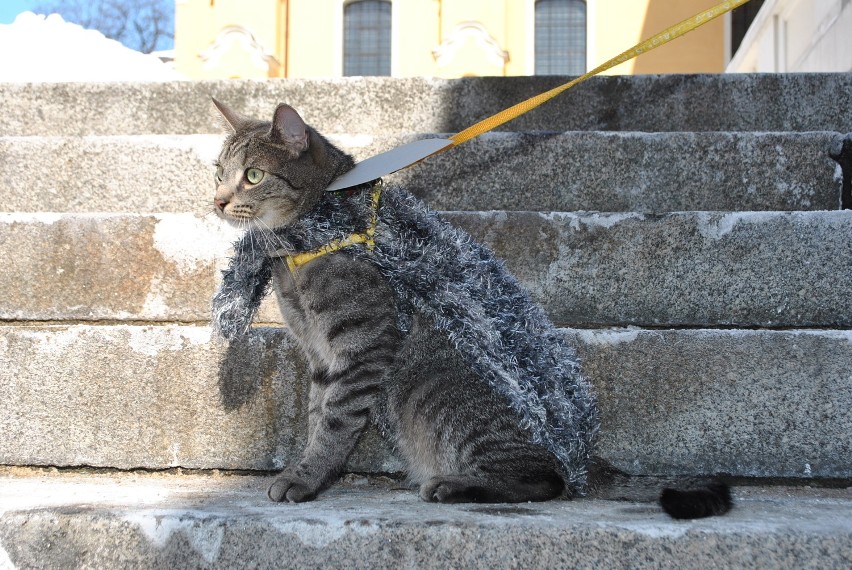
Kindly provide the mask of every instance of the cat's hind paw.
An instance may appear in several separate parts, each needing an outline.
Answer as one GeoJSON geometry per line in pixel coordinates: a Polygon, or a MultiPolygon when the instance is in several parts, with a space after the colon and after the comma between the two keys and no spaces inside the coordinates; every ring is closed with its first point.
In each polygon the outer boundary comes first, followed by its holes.
{"type": "Polygon", "coordinates": [[[421,485],[419,494],[422,500],[429,502],[450,503],[471,502],[476,500],[475,493],[471,487],[470,482],[460,478],[444,477],[434,477],[421,485]]]}

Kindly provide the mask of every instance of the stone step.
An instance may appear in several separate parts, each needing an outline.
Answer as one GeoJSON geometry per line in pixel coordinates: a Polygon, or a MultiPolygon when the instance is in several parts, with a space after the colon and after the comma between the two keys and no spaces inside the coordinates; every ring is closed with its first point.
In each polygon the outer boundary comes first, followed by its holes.
{"type": "MultiPolygon", "coordinates": [[[[694,210],[743,211],[768,210],[826,210],[839,208],[841,187],[837,164],[828,154],[842,143],[842,134],[828,132],[790,133],[655,133],[570,132],[566,133],[490,133],[387,178],[388,182],[399,183],[440,210],[619,211],[650,212],[694,210]]],[[[0,177],[9,189],[25,186],[27,191],[10,191],[3,207],[7,211],[34,212],[206,212],[211,210],[212,171],[223,137],[219,135],[147,136],[41,137],[0,137],[0,177]],[[34,163],[39,165],[39,175],[21,179],[34,163]]],[[[421,136],[405,135],[331,136],[332,140],[361,160],[421,136]]]]}
{"type": "MultiPolygon", "coordinates": [[[[211,111],[210,96],[214,96],[247,115],[270,118],[276,103],[287,102],[301,112],[309,122],[323,132],[354,133],[457,132],[492,114],[565,82],[567,77],[484,77],[447,80],[416,78],[367,78],[200,81],[196,82],[13,84],[0,84],[0,133],[7,135],[44,135],[197,134],[218,132],[217,121],[211,111]]],[[[848,74],[764,74],[632,76],[606,76],[591,79],[500,129],[523,131],[614,130],[643,131],[852,131],[848,109],[852,108],[852,75],[848,74]]]]}
{"type": "MultiPolygon", "coordinates": [[[[208,326],[63,325],[0,325],[0,465],[83,466],[156,469],[175,468],[278,470],[296,458],[305,442],[308,375],[303,361],[281,328],[256,328],[248,338],[227,346],[212,338],[208,326]]],[[[599,396],[602,425],[597,455],[618,470],[636,476],[675,476],[725,473],[739,477],[768,477],[852,479],[852,393],[849,389],[849,372],[852,368],[852,331],[565,329],[564,333],[576,347],[599,396]]],[[[389,473],[402,467],[375,432],[368,433],[347,466],[354,472],[389,473]]]]}
{"type": "Polygon", "coordinates": [[[260,568],[421,569],[472,568],[581,568],[846,568],[852,560],[852,493],[847,489],[805,489],[793,487],[743,487],[734,489],[735,508],[724,517],[675,522],[650,503],[589,498],[538,503],[440,505],[421,501],[413,491],[351,477],[350,483],[332,488],[314,502],[280,505],[265,498],[266,478],[244,476],[191,474],[156,474],[20,473],[0,475],[0,566],[12,568],[260,568]]]}
{"type": "MultiPolygon", "coordinates": [[[[492,247],[560,326],[621,326],[852,327],[852,300],[842,276],[852,275],[852,211],[810,212],[671,213],[666,215],[499,212],[447,213],[446,217],[492,247]]],[[[124,215],[0,214],[0,257],[6,266],[0,276],[0,319],[49,321],[88,320],[208,322],[210,298],[236,232],[213,216],[199,217],[188,214],[124,215]]],[[[260,316],[261,322],[280,322],[276,310],[268,306],[260,316]]]]}

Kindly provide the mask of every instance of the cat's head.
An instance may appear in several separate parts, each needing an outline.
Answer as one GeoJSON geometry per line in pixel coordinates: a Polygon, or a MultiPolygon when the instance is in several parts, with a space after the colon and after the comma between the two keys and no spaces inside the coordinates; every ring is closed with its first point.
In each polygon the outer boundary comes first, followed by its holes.
{"type": "Polygon", "coordinates": [[[258,226],[272,229],[288,225],[312,209],[322,197],[325,190],[333,180],[353,167],[353,159],[332,145],[304,122],[297,112],[289,105],[281,104],[275,110],[271,122],[245,118],[214,99],[214,104],[231,133],[224,143],[216,164],[214,208],[218,216],[240,227],[258,226]]]}

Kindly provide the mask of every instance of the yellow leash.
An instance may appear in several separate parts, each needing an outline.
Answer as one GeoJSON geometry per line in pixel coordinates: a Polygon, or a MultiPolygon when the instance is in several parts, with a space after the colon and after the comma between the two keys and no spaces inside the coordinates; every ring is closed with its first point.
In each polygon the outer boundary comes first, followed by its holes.
{"type": "Polygon", "coordinates": [[[727,0],[719,4],[672,26],[622,53],[590,71],[560,86],[521,102],[475,124],[447,139],[433,138],[414,141],[361,161],[351,170],[338,178],[328,187],[326,191],[334,191],[366,183],[414,164],[432,155],[458,145],[495,128],[535,108],[554,97],[589,78],[671,41],[748,2],[750,0],[727,0]]]}
{"type": "MultiPolygon", "coordinates": [[[[625,51],[592,70],[562,85],[514,105],[489,117],[446,139],[426,139],[407,144],[363,161],[350,171],[334,181],[327,191],[333,191],[369,182],[418,162],[427,157],[463,143],[495,128],[537,107],[556,96],[591,77],[663,45],[750,1],[748,0],[727,0],[676,24],[625,51]]],[[[283,255],[291,271],[321,256],[355,244],[366,243],[371,250],[374,245],[373,239],[376,223],[376,215],[381,187],[380,183],[373,193],[373,218],[367,232],[354,234],[347,238],[330,243],[314,251],[295,255],[283,255]]]]}
{"type": "Polygon", "coordinates": [[[481,121],[450,137],[452,144],[446,148],[458,145],[495,128],[537,107],[556,96],[589,78],[667,43],[748,2],[750,0],[728,0],[672,26],[622,53],[590,71],[560,86],[521,102],[481,121]]]}

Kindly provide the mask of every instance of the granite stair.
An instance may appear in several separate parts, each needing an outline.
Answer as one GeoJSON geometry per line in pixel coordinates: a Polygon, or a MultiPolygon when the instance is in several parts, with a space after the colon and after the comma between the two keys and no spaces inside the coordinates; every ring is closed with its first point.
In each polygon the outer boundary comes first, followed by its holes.
{"type": "Polygon", "coordinates": [[[845,567],[852,563],[852,229],[852,74],[595,77],[521,119],[387,179],[404,185],[497,252],[575,345],[599,394],[603,422],[596,464],[602,472],[588,498],[539,504],[438,506],[422,503],[396,476],[402,465],[374,430],[365,435],[341,483],[313,504],[271,505],[263,494],[266,477],[296,457],[305,441],[308,374],[272,303],[265,303],[253,335],[229,345],[212,337],[208,302],[237,234],[211,213],[212,168],[222,138],[208,98],[213,95],[247,114],[267,116],[278,102],[289,102],[311,123],[360,160],[413,139],[444,136],[560,82],[557,78],[386,79],[0,85],[0,178],[7,194],[0,218],[0,486],[0,567],[273,567],[286,560],[295,567],[664,567],[845,567]],[[672,522],[652,502],[659,485],[712,475],[733,482],[737,506],[726,518],[672,522]]]}

